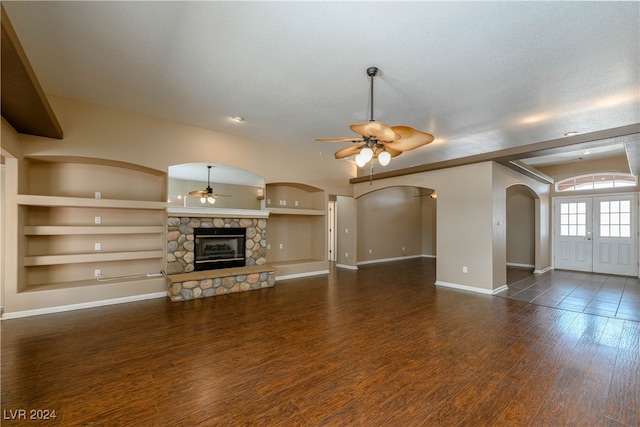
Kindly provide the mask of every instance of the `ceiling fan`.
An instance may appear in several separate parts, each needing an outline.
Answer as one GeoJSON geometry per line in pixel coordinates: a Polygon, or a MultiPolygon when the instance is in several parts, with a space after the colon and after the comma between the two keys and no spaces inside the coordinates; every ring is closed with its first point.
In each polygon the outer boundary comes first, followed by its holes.
{"type": "Polygon", "coordinates": [[[370,118],[368,122],[350,125],[350,129],[362,137],[330,138],[317,138],[316,141],[325,142],[349,142],[361,144],[356,146],[348,146],[335,152],[335,159],[345,158],[355,154],[356,163],[361,167],[368,163],[373,158],[377,158],[382,167],[388,165],[391,158],[434,141],[434,136],[407,126],[389,126],[373,119],[373,81],[378,72],[378,67],[369,67],[366,71],[370,79],[370,118]]]}
{"type": "Polygon", "coordinates": [[[208,173],[207,186],[205,190],[200,190],[190,191],[188,194],[189,196],[199,198],[202,203],[208,202],[210,204],[214,204],[216,200],[221,197],[231,197],[230,195],[226,195],[222,194],[214,193],[212,188],[210,185],[210,173],[212,166],[208,165],[208,173]]]}

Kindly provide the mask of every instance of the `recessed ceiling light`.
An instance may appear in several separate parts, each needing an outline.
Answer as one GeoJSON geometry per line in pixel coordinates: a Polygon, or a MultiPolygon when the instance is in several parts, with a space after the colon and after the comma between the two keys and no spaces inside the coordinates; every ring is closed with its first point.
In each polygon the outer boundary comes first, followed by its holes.
{"type": "Polygon", "coordinates": [[[565,132],[564,136],[574,136],[578,134],[578,132],[576,131],[571,131],[566,133],[565,132]]]}
{"type": "Polygon", "coordinates": [[[244,117],[238,116],[232,116],[231,119],[236,122],[243,122],[245,120],[244,117]]]}

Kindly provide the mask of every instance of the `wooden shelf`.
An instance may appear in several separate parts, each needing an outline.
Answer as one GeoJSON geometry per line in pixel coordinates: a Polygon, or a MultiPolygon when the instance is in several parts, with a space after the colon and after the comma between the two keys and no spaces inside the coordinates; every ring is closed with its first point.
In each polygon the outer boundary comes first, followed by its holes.
{"type": "Polygon", "coordinates": [[[42,284],[44,285],[29,285],[27,289],[23,293],[59,290],[64,290],[76,288],[93,287],[100,285],[121,285],[124,283],[129,283],[133,284],[141,282],[158,281],[164,282],[167,280],[163,277],[152,276],[152,277],[141,275],[138,277],[134,277],[118,280],[110,280],[106,277],[104,280],[92,279],[80,280],[65,282],[42,284]]]}
{"type": "Polygon", "coordinates": [[[314,209],[308,209],[286,208],[267,208],[267,209],[271,215],[296,215],[319,216],[323,216],[327,214],[324,210],[314,209]]]}
{"type": "Polygon", "coordinates": [[[53,235],[92,235],[115,234],[149,234],[164,233],[165,227],[161,225],[157,226],[24,226],[24,235],[38,235],[42,236],[53,235]]]}
{"type": "Polygon", "coordinates": [[[167,206],[166,202],[130,200],[102,199],[98,199],[71,197],[32,195],[21,194],[17,196],[18,205],[52,207],[76,207],[99,208],[141,209],[158,210],[164,210],[167,206]]]}
{"type": "Polygon", "coordinates": [[[161,258],[165,255],[162,249],[157,250],[118,252],[82,253],[78,254],[51,255],[29,256],[24,258],[24,266],[39,266],[83,263],[96,262],[119,261],[138,260],[142,259],[161,258]]]}

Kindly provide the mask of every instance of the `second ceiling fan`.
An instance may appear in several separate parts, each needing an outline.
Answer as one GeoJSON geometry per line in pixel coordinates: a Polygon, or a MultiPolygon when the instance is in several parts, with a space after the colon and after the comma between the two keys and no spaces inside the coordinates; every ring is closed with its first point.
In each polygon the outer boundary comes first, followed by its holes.
{"type": "Polygon", "coordinates": [[[210,174],[212,166],[208,165],[208,174],[207,185],[206,189],[190,191],[188,195],[192,197],[199,198],[202,203],[208,202],[210,204],[214,204],[216,200],[221,197],[232,197],[229,195],[214,193],[210,183],[210,174]]]}
{"type": "Polygon", "coordinates": [[[335,152],[335,159],[345,158],[356,154],[356,163],[361,167],[368,163],[372,158],[377,158],[380,164],[385,166],[389,163],[391,158],[434,141],[434,136],[407,126],[389,126],[373,119],[373,81],[378,72],[378,67],[369,67],[366,72],[370,79],[370,118],[368,122],[351,125],[349,129],[362,136],[358,137],[332,138],[317,138],[316,141],[325,142],[347,142],[358,143],[359,145],[345,147],[335,152]]]}

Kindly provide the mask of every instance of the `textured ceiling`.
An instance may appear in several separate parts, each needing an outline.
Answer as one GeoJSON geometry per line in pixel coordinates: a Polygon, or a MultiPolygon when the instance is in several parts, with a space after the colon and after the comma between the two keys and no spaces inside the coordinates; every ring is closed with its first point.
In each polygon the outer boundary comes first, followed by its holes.
{"type": "Polygon", "coordinates": [[[370,65],[381,68],[375,83],[374,119],[392,125],[407,125],[436,135],[434,143],[394,158],[386,170],[431,163],[560,138],[568,131],[586,133],[640,123],[640,2],[177,2],[2,2],[45,93],[127,110],[233,134],[259,141],[332,156],[333,151],[349,144],[315,143],[314,138],[352,136],[349,124],[368,120],[368,81],[365,71],[370,65]],[[241,114],[247,120],[237,124],[228,117],[241,114]]]}

